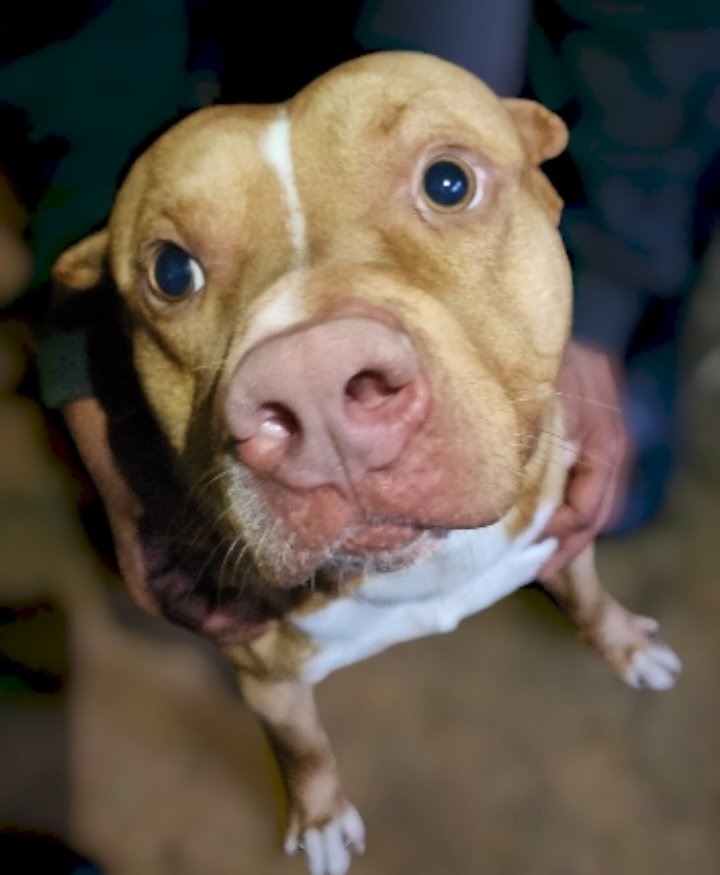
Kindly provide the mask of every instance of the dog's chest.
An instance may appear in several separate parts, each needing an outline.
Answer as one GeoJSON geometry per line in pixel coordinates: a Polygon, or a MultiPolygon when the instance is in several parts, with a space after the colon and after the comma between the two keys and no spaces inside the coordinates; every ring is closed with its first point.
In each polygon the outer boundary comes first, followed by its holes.
{"type": "Polygon", "coordinates": [[[554,507],[541,506],[527,529],[514,537],[509,537],[504,520],[485,529],[453,531],[428,559],[413,567],[397,572],[368,575],[360,587],[350,596],[339,598],[311,614],[296,618],[292,621],[315,644],[316,652],[302,667],[302,677],[309,682],[318,682],[335,670],[365,659],[397,643],[432,634],[451,631],[465,618],[484,609],[532,580],[557,545],[553,538],[535,544],[554,507]]]}

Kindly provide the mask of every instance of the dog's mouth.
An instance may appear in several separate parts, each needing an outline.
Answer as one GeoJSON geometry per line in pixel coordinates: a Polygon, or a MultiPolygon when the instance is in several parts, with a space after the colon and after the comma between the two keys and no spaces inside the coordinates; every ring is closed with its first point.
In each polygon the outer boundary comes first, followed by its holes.
{"type": "Polygon", "coordinates": [[[329,566],[347,569],[362,569],[366,571],[386,572],[399,570],[421,562],[430,555],[448,533],[447,529],[422,527],[411,523],[407,524],[376,522],[362,524],[354,527],[342,539],[335,549],[329,566]]]}
{"type": "Polygon", "coordinates": [[[423,528],[410,524],[375,523],[357,526],[343,539],[342,550],[346,554],[359,556],[383,552],[392,552],[405,549],[419,538],[423,533],[423,528]]]}

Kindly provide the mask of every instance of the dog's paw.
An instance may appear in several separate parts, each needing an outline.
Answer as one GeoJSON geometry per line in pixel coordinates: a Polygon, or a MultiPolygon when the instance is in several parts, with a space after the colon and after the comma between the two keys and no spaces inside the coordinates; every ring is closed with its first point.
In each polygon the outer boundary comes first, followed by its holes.
{"type": "Polygon", "coordinates": [[[618,672],[624,681],[634,688],[639,689],[666,690],[673,687],[681,671],[681,662],[673,650],[660,639],[659,632],[659,623],[654,619],[625,612],[625,634],[620,636],[620,641],[625,638],[621,659],[616,661],[618,672]]]}
{"type": "Polygon", "coordinates": [[[583,637],[594,646],[620,677],[630,686],[637,689],[665,690],[673,687],[681,670],[681,662],[673,650],[662,641],[659,635],[659,624],[654,618],[634,614],[611,599],[594,625],[583,637]]]}
{"type": "Polygon", "coordinates": [[[284,847],[287,854],[292,855],[299,849],[304,849],[311,875],[345,875],[351,864],[351,852],[362,854],[365,848],[365,827],[359,814],[353,806],[348,805],[342,813],[321,827],[302,829],[298,826],[291,826],[287,834],[284,847]]]}
{"type": "Polygon", "coordinates": [[[681,662],[673,650],[661,641],[656,641],[636,650],[632,656],[624,674],[624,680],[631,686],[637,689],[667,690],[673,687],[681,671],[681,662]]]}

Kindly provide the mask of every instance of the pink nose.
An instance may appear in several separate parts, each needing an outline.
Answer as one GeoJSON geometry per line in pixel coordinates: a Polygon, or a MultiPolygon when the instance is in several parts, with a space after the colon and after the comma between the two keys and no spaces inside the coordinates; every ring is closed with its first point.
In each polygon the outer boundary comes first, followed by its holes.
{"type": "Polygon", "coordinates": [[[237,444],[238,457],[253,471],[264,474],[289,487],[304,489],[332,483],[342,484],[387,466],[397,459],[413,434],[425,420],[429,409],[429,391],[415,350],[407,334],[369,318],[351,317],[325,322],[265,341],[251,350],[240,362],[232,378],[226,404],[226,419],[237,444]]]}

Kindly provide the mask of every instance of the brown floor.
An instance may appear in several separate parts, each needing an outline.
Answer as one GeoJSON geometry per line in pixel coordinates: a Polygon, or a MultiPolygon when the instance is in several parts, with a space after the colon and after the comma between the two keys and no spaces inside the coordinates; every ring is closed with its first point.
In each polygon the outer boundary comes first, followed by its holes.
{"type": "MultiPolygon", "coordinates": [[[[600,568],[608,587],[628,605],[660,618],[666,638],[684,659],[684,674],[676,691],[660,694],[627,690],[570,632],[553,607],[537,592],[527,590],[463,624],[456,633],[403,646],[331,677],[319,690],[320,705],[340,762],[349,796],[363,813],[369,833],[368,852],[351,870],[357,875],[651,875],[717,875],[720,871],[720,526],[720,454],[720,296],[708,281],[696,299],[686,392],[687,447],[668,506],[658,522],[638,536],[601,545],[600,568]]],[[[280,851],[276,777],[255,721],[238,705],[225,669],[209,650],[165,625],[141,618],[91,557],[74,517],[72,486],[50,461],[33,408],[8,399],[0,403],[0,592],[3,602],[26,606],[19,620],[0,626],[3,650],[36,671],[28,685],[46,689],[43,695],[10,689],[1,705],[0,821],[63,833],[114,875],[279,875],[304,872],[301,860],[285,860],[280,851]]],[[[720,278],[720,257],[710,273],[720,278]]]]}

